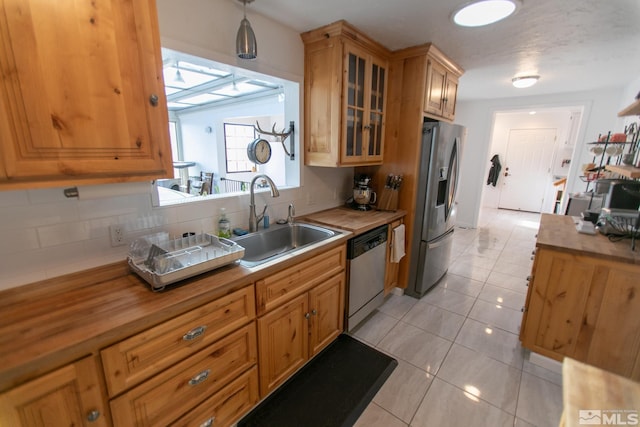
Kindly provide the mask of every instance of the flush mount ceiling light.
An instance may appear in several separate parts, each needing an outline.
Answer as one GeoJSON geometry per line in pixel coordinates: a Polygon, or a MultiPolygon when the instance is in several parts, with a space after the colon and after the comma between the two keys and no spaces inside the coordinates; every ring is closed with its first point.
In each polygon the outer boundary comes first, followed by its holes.
{"type": "Polygon", "coordinates": [[[255,59],[257,56],[257,40],[249,22],[246,17],[246,3],[251,3],[255,0],[240,0],[244,6],[244,16],[237,34],[236,41],[236,52],[238,57],[244,59],[255,59]]]}
{"type": "Polygon", "coordinates": [[[525,88],[533,86],[537,82],[540,77],[541,76],[535,75],[532,75],[528,76],[515,77],[512,79],[512,83],[514,87],[519,88],[525,88]]]}
{"type": "Polygon", "coordinates": [[[521,4],[520,0],[482,0],[469,3],[464,5],[459,8],[453,13],[452,18],[453,22],[460,26],[471,27],[477,27],[491,24],[501,20],[509,16],[515,12],[517,7],[521,4]]]}

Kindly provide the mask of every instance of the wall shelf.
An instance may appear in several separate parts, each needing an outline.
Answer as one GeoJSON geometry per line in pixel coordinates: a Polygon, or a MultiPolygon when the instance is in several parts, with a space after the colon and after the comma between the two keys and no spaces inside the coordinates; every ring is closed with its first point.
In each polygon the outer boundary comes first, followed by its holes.
{"type": "Polygon", "coordinates": [[[628,178],[635,179],[640,178],[640,168],[635,167],[626,165],[605,165],[605,169],[615,173],[619,174],[628,178]]]}
{"type": "Polygon", "coordinates": [[[618,115],[619,117],[628,116],[640,115],[640,99],[637,99],[637,100],[619,112],[618,115]]]}

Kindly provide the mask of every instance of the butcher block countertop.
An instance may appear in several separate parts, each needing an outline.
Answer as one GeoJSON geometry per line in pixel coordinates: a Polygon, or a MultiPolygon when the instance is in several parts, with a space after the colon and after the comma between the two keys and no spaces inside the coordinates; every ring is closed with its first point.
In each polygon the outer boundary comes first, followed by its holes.
{"type": "Polygon", "coordinates": [[[308,251],[254,268],[246,268],[234,263],[185,280],[162,292],[152,292],[146,282],[130,271],[126,261],[119,262],[30,284],[0,292],[0,388],[0,392],[24,381],[71,362],[187,311],[252,284],[258,280],[345,243],[351,234],[345,233],[330,242],[308,251]]]}
{"type": "Polygon", "coordinates": [[[604,418],[615,419],[615,425],[635,425],[640,409],[640,384],[629,379],[608,372],[567,357],[563,362],[563,413],[560,427],[576,427],[587,424],[596,425],[608,424],[604,418]]]}
{"type": "Polygon", "coordinates": [[[358,235],[382,225],[390,223],[405,216],[406,212],[402,210],[392,211],[383,211],[373,210],[365,211],[357,210],[346,207],[339,207],[304,216],[302,220],[346,230],[358,235]]]}
{"type": "Polygon", "coordinates": [[[627,238],[616,242],[610,241],[608,237],[598,232],[594,235],[579,233],[575,227],[575,218],[564,215],[542,214],[536,246],[540,248],[545,248],[573,253],[593,255],[603,259],[634,264],[640,264],[640,241],[636,245],[636,251],[631,251],[631,240],[627,238]]]}

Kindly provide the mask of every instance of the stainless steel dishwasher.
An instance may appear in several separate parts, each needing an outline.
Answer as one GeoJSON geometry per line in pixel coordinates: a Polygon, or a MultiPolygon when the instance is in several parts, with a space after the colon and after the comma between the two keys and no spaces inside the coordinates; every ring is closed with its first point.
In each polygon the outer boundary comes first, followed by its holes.
{"type": "Polygon", "coordinates": [[[349,281],[347,323],[347,330],[350,331],[368,315],[383,303],[384,280],[386,264],[387,236],[388,224],[362,234],[348,241],[347,252],[347,257],[349,261],[349,281]]]}

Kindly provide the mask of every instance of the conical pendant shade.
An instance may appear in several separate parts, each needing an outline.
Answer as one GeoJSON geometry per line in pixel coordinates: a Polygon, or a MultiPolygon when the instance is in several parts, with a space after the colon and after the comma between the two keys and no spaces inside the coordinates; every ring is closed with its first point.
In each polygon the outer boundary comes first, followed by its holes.
{"type": "Polygon", "coordinates": [[[255,35],[248,20],[245,17],[241,22],[237,35],[236,42],[236,48],[237,56],[243,59],[255,59],[257,56],[257,43],[255,35]]]}

